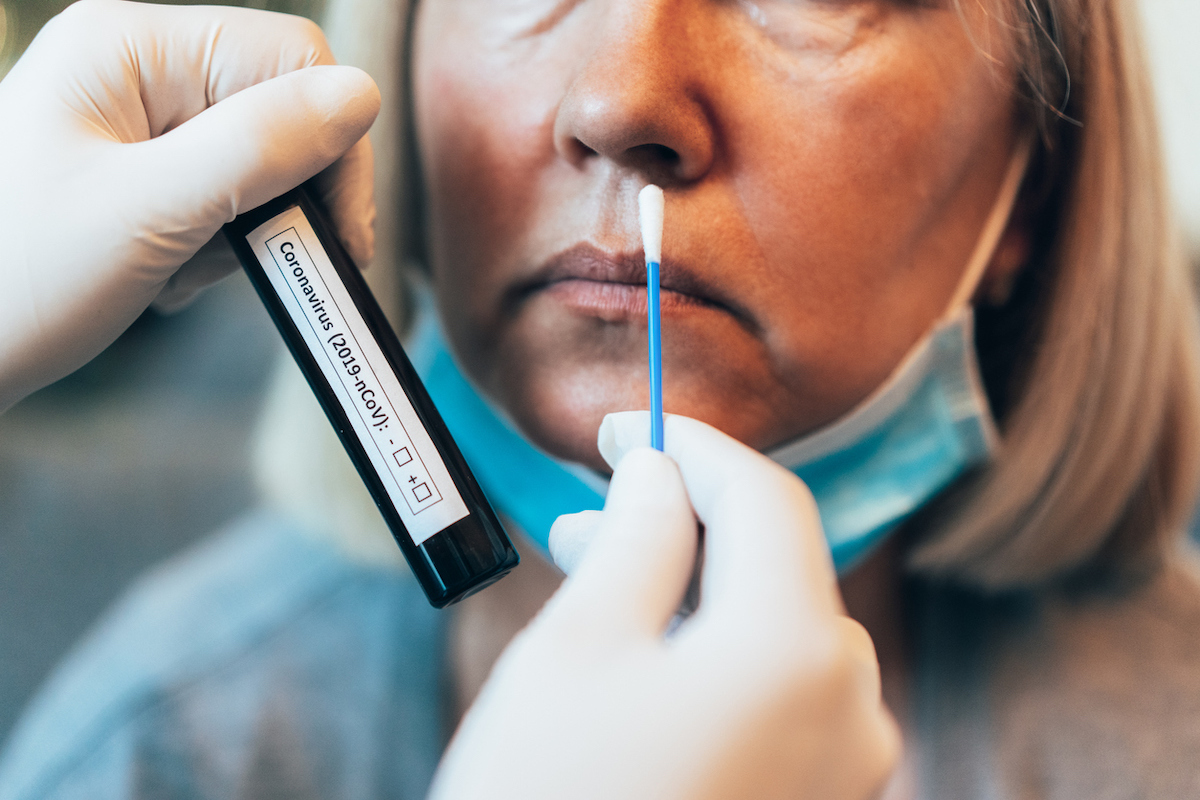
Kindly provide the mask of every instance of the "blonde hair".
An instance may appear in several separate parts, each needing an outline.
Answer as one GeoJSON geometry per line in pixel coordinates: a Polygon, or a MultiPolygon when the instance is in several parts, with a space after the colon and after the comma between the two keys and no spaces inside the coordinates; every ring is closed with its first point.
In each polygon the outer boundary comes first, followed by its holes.
{"type": "Polygon", "coordinates": [[[995,589],[1029,585],[1095,570],[1142,573],[1160,563],[1186,528],[1200,477],[1200,387],[1197,382],[1196,311],[1182,247],[1167,199],[1151,90],[1134,5],[1120,0],[1045,0],[1023,3],[1008,23],[1014,32],[1015,61],[1042,134],[1042,153],[1025,193],[1035,234],[1035,251],[1006,307],[979,315],[980,358],[1001,423],[1003,442],[1000,458],[938,499],[920,516],[909,563],[913,569],[995,589]]]}
{"type": "MultiPolygon", "coordinates": [[[[1029,115],[1041,130],[1041,147],[1024,190],[1022,206],[1035,235],[1034,254],[1004,307],[979,310],[980,360],[1001,425],[1003,444],[998,460],[947,491],[917,518],[909,565],[915,570],[995,589],[1037,584],[1090,567],[1142,568],[1158,563],[1184,528],[1200,476],[1200,401],[1196,354],[1195,310],[1187,270],[1167,202],[1153,103],[1132,3],[1116,0],[1004,0],[991,5],[1011,33],[1009,46],[1029,115]]],[[[396,277],[412,246],[407,129],[401,114],[407,78],[404,50],[409,4],[372,0],[329,0],[326,27],[339,59],[364,67],[382,83],[386,113],[372,132],[378,161],[380,219],[397,221],[381,226],[376,267],[368,273],[381,297],[395,298],[394,321],[403,326],[403,305],[396,277]]]]}

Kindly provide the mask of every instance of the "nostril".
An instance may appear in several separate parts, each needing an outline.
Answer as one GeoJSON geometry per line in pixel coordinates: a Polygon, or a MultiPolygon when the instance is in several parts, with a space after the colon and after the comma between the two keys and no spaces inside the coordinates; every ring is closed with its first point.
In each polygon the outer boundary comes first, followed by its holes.
{"type": "Polygon", "coordinates": [[[680,156],[678,152],[671,148],[661,144],[650,143],[632,149],[634,153],[641,151],[641,157],[648,161],[672,168],[676,166],[680,161],[680,156]]]}
{"type": "MultiPolygon", "coordinates": [[[[616,160],[629,168],[643,173],[651,180],[670,180],[676,176],[679,171],[682,160],[681,154],[673,148],[657,143],[648,143],[627,148],[616,160]]],[[[573,138],[567,146],[570,160],[578,166],[594,157],[601,155],[599,151],[577,138],[573,138]]]]}
{"type": "Polygon", "coordinates": [[[649,143],[633,147],[626,151],[624,160],[627,165],[643,174],[652,181],[671,182],[677,178],[682,160],[680,153],[671,147],[656,143],[649,143]]]}
{"type": "Polygon", "coordinates": [[[597,156],[598,152],[594,149],[577,138],[571,137],[560,146],[560,151],[566,156],[567,160],[577,167],[582,167],[584,163],[597,156]]]}

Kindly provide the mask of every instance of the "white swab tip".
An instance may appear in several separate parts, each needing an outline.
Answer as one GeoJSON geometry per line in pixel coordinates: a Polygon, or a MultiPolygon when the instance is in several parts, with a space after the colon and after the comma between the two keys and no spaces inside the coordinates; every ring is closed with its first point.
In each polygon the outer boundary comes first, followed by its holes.
{"type": "Polygon", "coordinates": [[[664,197],[662,189],[654,185],[647,185],[640,192],[638,196],[639,213],[645,258],[647,262],[661,262],[661,247],[664,212],[664,197]]]}

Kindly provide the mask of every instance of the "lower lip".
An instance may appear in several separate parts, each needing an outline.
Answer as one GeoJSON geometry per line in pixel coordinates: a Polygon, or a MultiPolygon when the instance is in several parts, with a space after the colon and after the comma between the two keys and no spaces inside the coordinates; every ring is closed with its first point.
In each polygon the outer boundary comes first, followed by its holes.
{"type": "MultiPolygon", "coordinates": [[[[641,285],[579,279],[569,279],[554,282],[543,289],[543,293],[581,313],[614,322],[636,319],[645,320],[647,313],[647,288],[641,285]]],[[[668,290],[660,290],[660,308],[663,314],[679,311],[710,307],[707,303],[695,297],[668,290]]]]}

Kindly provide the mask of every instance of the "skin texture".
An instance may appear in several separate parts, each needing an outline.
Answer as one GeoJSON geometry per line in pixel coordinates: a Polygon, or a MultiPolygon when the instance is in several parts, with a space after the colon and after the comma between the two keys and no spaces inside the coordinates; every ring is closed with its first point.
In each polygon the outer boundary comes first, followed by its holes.
{"type": "MultiPolygon", "coordinates": [[[[1009,71],[988,52],[988,22],[979,7],[863,0],[428,0],[419,6],[414,53],[415,108],[426,200],[426,240],[436,291],[452,346],[472,379],[548,452],[604,469],[594,444],[598,423],[607,412],[647,407],[645,305],[635,195],[649,181],[666,191],[663,267],[664,409],[708,422],[760,450],[804,434],[840,416],[879,385],[944,310],[992,204],[1012,148],[1015,115],[1009,71]]],[[[992,267],[989,281],[1019,262],[1019,253],[992,267]]]]}

